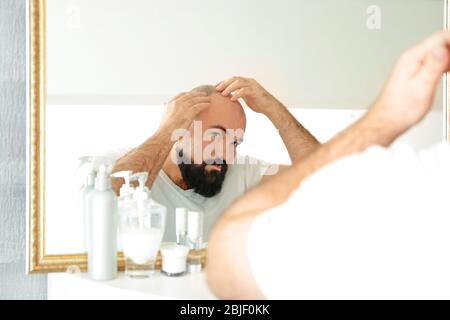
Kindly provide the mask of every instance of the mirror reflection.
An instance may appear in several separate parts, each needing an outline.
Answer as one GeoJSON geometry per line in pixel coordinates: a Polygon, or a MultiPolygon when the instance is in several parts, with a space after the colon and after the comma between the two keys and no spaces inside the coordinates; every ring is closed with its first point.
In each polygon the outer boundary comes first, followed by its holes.
{"type": "MultiPolygon", "coordinates": [[[[307,156],[311,151],[361,116],[376,97],[396,60],[404,50],[434,32],[443,29],[443,1],[380,1],[380,7],[366,1],[230,1],[222,2],[199,0],[188,1],[46,0],[46,190],[46,253],[51,254],[82,253],[116,224],[119,229],[118,245],[137,265],[148,260],[141,252],[154,256],[162,243],[180,243],[198,249],[207,247],[209,233],[222,213],[240,196],[307,156]],[[118,222],[101,216],[92,219],[92,211],[112,210],[110,206],[117,206],[118,222]],[[97,196],[110,188],[114,198],[101,200],[97,196]],[[105,229],[91,229],[100,224],[105,229]],[[140,251],[143,242],[149,245],[140,251]]],[[[425,146],[442,138],[442,87],[436,96],[433,110],[421,125],[401,138],[419,146],[425,146]]]]}

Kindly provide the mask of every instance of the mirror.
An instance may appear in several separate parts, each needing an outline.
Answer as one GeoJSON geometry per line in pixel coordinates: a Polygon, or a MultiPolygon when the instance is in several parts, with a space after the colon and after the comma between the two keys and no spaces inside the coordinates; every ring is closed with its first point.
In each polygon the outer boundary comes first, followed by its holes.
{"type": "MultiPolygon", "coordinates": [[[[324,142],[363,114],[376,98],[399,55],[406,49],[432,33],[445,28],[445,0],[379,0],[377,5],[365,0],[278,0],[217,1],[195,0],[128,0],[31,0],[30,5],[30,27],[29,198],[29,272],[63,271],[70,267],[86,268],[83,234],[83,217],[78,208],[78,194],[83,181],[83,170],[78,169],[80,156],[107,156],[116,161],[140,146],[158,130],[170,100],[176,95],[201,85],[213,85],[232,76],[252,77],[287,107],[290,113],[320,141],[324,142]]],[[[205,243],[210,230],[224,208],[246,188],[235,187],[244,177],[241,173],[231,180],[226,177],[220,193],[235,192],[229,197],[204,199],[189,188],[182,188],[165,173],[166,190],[152,190],[151,196],[167,207],[167,223],[163,241],[173,241],[175,236],[175,207],[184,205],[166,194],[170,188],[177,188],[193,197],[191,210],[204,211],[206,218],[204,236],[205,243]]],[[[245,140],[237,149],[240,155],[262,160],[266,163],[290,165],[291,159],[282,139],[269,118],[253,111],[243,103],[246,116],[245,140]]],[[[436,96],[434,110],[420,126],[407,133],[402,139],[421,147],[442,139],[447,126],[446,100],[441,87],[436,96]]]]}

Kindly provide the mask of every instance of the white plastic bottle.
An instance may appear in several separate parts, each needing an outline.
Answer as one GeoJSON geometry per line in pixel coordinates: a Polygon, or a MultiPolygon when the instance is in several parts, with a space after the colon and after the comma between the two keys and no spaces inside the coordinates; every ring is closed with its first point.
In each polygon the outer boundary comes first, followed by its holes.
{"type": "Polygon", "coordinates": [[[100,165],[95,182],[95,190],[89,195],[89,239],[88,262],[88,273],[90,278],[94,280],[109,280],[114,279],[117,275],[117,197],[111,187],[111,178],[106,165],[100,165]]]}
{"type": "Polygon", "coordinates": [[[85,177],[84,183],[79,192],[78,206],[80,214],[83,220],[83,229],[84,249],[87,253],[89,246],[89,234],[88,230],[89,228],[88,201],[88,197],[91,192],[94,191],[94,187],[96,172],[94,169],[92,161],[92,157],[81,157],[79,159],[80,163],[79,168],[86,166],[88,167],[88,171],[85,177]]]}

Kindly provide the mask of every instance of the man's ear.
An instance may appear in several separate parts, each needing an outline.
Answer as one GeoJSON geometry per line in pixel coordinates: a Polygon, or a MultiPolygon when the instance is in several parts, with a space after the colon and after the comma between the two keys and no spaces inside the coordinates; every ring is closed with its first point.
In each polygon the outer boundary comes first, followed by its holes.
{"type": "Polygon", "coordinates": [[[182,146],[183,142],[182,143],[182,138],[180,138],[174,145],[173,152],[175,152],[177,156],[181,156],[181,151],[183,150],[182,146]]]}
{"type": "Polygon", "coordinates": [[[181,138],[177,140],[172,147],[172,148],[169,154],[171,159],[174,164],[178,165],[180,164],[182,160],[181,155],[181,151],[183,150],[181,146],[182,146],[182,142],[181,144],[182,139],[181,138]]]}

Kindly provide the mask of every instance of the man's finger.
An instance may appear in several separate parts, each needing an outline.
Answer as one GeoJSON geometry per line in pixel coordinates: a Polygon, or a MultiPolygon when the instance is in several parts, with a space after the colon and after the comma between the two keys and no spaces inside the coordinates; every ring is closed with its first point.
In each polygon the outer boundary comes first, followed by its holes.
{"type": "Polygon", "coordinates": [[[182,96],[186,94],[186,92],[182,92],[178,94],[171,99],[170,102],[176,100],[182,96]]]}
{"type": "Polygon", "coordinates": [[[180,103],[182,101],[183,101],[196,97],[206,97],[207,95],[207,93],[205,92],[188,92],[179,98],[180,103]]]}
{"type": "Polygon", "coordinates": [[[232,101],[236,101],[240,98],[244,97],[244,96],[246,93],[246,88],[248,87],[243,87],[245,88],[241,88],[235,91],[230,100],[232,101]]]}
{"type": "Polygon", "coordinates": [[[209,103],[211,101],[211,97],[207,96],[205,97],[193,97],[188,100],[184,101],[186,103],[192,106],[193,105],[200,103],[209,103]]]}
{"type": "Polygon", "coordinates": [[[239,77],[232,77],[230,78],[225,80],[221,82],[216,86],[216,90],[221,92],[222,91],[232,83],[235,81],[239,79],[239,77]]]}
{"type": "Polygon", "coordinates": [[[210,106],[212,104],[209,102],[204,102],[202,103],[198,103],[193,106],[198,112],[200,112],[204,110],[210,106]]]}
{"type": "Polygon", "coordinates": [[[233,92],[245,87],[248,87],[248,83],[246,81],[239,79],[229,85],[222,91],[222,95],[224,96],[228,96],[233,92]]]}
{"type": "Polygon", "coordinates": [[[411,58],[415,59],[419,61],[424,62],[427,57],[429,53],[437,48],[444,47],[450,49],[450,31],[443,31],[434,34],[424,40],[420,43],[414,47],[410,49],[411,58]]]}

